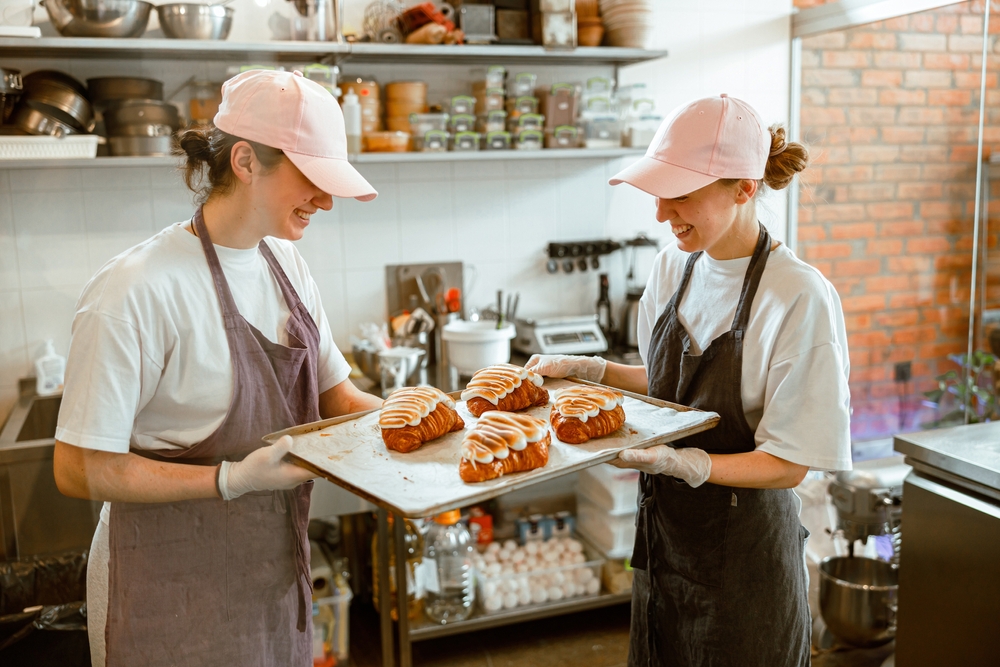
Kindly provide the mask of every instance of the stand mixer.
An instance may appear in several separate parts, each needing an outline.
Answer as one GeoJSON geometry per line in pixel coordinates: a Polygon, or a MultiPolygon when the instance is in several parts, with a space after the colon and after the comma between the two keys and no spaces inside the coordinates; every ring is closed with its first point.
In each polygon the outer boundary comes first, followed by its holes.
{"type": "Polygon", "coordinates": [[[899,556],[903,481],[912,469],[900,456],[889,459],[860,463],[851,471],[839,472],[828,488],[837,516],[834,535],[843,537],[847,542],[848,555],[825,558],[820,565],[820,609],[822,616],[814,627],[813,643],[820,648],[831,648],[834,637],[849,645],[860,647],[875,647],[888,643],[895,637],[898,585],[898,560],[899,556]],[[854,555],[856,540],[866,544],[871,536],[890,536],[888,547],[879,550],[879,559],[854,555]]]}

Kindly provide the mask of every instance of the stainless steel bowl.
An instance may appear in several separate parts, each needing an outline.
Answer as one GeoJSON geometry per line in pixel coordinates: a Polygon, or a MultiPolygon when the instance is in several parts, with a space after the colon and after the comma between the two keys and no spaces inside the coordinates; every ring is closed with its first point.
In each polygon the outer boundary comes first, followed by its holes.
{"type": "Polygon", "coordinates": [[[820,607],[823,619],[831,633],[849,644],[860,647],[873,647],[885,644],[892,640],[896,633],[896,614],[898,602],[898,567],[882,561],[861,557],[831,557],[823,560],[820,565],[820,607]]]}
{"type": "Polygon", "coordinates": [[[88,96],[94,106],[102,109],[122,100],[131,99],[162,100],[164,92],[162,82],[151,79],[135,77],[100,77],[87,79],[88,96]]]}
{"type": "Polygon", "coordinates": [[[210,5],[186,3],[158,5],[157,10],[161,27],[165,35],[170,38],[187,39],[226,40],[231,29],[234,9],[218,5],[210,5]]]}
{"type": "Polygon", "coordinates": [[[42,0],[52,23],[61,35],[71,37],[98,37],[131,38],[140,37],[146,30],[150,12],[154,8],[151,3],[138,0],[42,0]]]}
{"type": "Polygon", "coordinates": [[[161,157],[171,155],[173,136],[113,136],[108,138],[109,151],[112,156],[156,156],[161,157]]]}
{"type": "Polygon", "coordinates": [[[43,112],[22,104],[15,109],[10,118],[10,124],[32,135],[60,137],[80,133],[77,129],[43,112]]]}
{"type": "Polygon", "coordinates": [[[179,129],[180,121],[177,109],[171,104],[155,100],[122,100],[104,111],[103,118],[107,132],[109,136],[119,136],[128,133],[120,129],[126,126],[135,125],[165,125],[175,130],[179,129]]]}

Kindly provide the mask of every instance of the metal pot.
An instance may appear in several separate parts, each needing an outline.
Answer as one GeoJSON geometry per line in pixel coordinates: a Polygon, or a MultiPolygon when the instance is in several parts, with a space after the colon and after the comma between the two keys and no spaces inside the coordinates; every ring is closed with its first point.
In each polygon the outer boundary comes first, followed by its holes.
{"type": "Polygon", "coordinates": [[[110,154],[114,156],[152,156],[161,157],[170,156],[173,143],[173,136],[112,136],[108,138],[110,154]]]}
{"type": "Polygon", "coordinates": [[[71,86],[57,78],[29,75],[25,80],[25,85],[21,103],[46,114],[82,132],[91,132],[95,124],[93,109],[87,98],[71,86]]]}
{"type": "Polygon", "coordinates": [[[98,37],[131,38],[139,37],[145,32],[153,5],[139,0],[42,0],[41,4],[45,7],[53,25],[61,35],[71,37],[98,37]]]}
{"type": "Polygon", "coordinates": [[[170,137],[173,133],[173,128],[167,125],[148,123],[134,124],[124,125],[117,128],[115,134],[110,136],[123,137],[170,137]]]}
{"type": "Polygon", "coordinates": [[[153,100],[162,101],[164,92],[163,83],[157,80],[135,77],[100,77],[87,79],[88,92],[91,102],[95,107],[103,109],[122,100],[133,99],[153,100]]]}
{"type": "Polygon", "coordinates": [[[629,288],[626,294],[626,298],[619,323],[619,345],[623,347],[632,348],[638,348],[638,320],[640,305],[640,300],[644,292],[644,288],[629,288]]]}
{"type": "Polygon", "coordinates": [[[892,640],[896,633],[896,614],[898,606],[898,567],[885,562],[863,557],[829,557],[820,562],[820,610],[828,628],[835,636],[852,645],[860,647],[873,647],[885,644],[892,640]]]}
{"type": "Polygon", "coordinates": [[[187,3],[160,4],[157,8],[160,24],[165,35],[170,38],[192,39],[225,40],[231,31],[234,9],[220,5],[210,5],[187,3]]]}
{"type": "Polygon", "coordinates": [[[10,118],[10,124],[15,126],[31,135],[49,136],[60,137],[80,133],[77,129],[43,112],[21,103],[14,111],[10,118]]]}
{"type": "Polygon", "coordinates": [[[177,109],[171,104],[155,100],[122,100],[104,111],[103,117],[107,132],[109,136],[119,136],[128,133],[121,128],[131,125],[165,125],[175,130],[179,129],[180,121],[177,109]]]}

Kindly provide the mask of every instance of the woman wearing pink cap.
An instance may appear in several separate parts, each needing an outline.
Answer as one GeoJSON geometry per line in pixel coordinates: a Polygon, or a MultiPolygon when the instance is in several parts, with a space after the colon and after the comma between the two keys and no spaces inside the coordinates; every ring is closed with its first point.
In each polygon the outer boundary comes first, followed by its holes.
{"type": "Polygon", "coordinates": [[[250,71],[227,81],[213,129],[185,131],[179,142],[187,159],[185,179],[202,203],[190,221],[173,225],[108,262],[83,290],[75,317],[54,460],[57,484],[66,495],[105,501],[88,568],[88,624],[94,665],[311,666],[311,586],[307,524],[313,474],[285,460],[290,438],[266,447],[262,436],[294,425],[379,406],[380,400],[356,390],[348,379],[350,368],[335,346],[316,284],[291,241],[301,238],[313,212],[332,208],[332,196],[372,200],[377,192],[348,163],[343,118],[338,104],[324,89],[297,73],[250,71]]]}
{"type": "Polygon", "coordinates": [[[656,197],[656,220],[669,223],[676,240],[658,255],[642,299],[639,320],[639,349],[644,365],[631,367],[589,357],[543,356],[529,359],[528,367],[550,377],[576,376],[721,414],[718,427],[665,446],[623,451],[613,465],[641,470],[641,497],[632,565],[635,569],[629,665],[801,667],[810,663],[810,618],[803,547],[808,533],[797,518],[800,505],[792,490],[810,469],[841,470],[851,469],[847,345],[840,299],[830,283],[782,244],[773,241],[756,217],[755,204],[763,188],[782,189],[807,165],[808,154],[800,144],[786,142],[782,128],[768,128],[750,105],[728,96],[701,99],[681,108],[662,125],[644,157],[612,179],[610,184],[628,183],[656,197]]]}

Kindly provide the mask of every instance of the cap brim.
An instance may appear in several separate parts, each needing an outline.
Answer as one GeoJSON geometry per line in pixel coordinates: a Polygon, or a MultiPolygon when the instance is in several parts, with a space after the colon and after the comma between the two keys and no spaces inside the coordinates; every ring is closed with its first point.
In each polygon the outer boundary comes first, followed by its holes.
{"type": "Polygon", "coordinates": [[[666,199],[678,198],[708,185],[717,180],[717,177],[694,171],[645,156],[620,172],[608,181],[613,186],[626,183],[654,196],[666,199]]]}
{"type": "Polygon", "coordinates": [[[352,198],[366,202],[376,198],[377,192],[346,159],[331,158],[306,155],[291,152],[286,150],[285,154],[294,165],[315,185],[327,193],[337,197],[352,198]]]}

